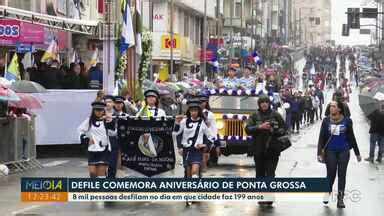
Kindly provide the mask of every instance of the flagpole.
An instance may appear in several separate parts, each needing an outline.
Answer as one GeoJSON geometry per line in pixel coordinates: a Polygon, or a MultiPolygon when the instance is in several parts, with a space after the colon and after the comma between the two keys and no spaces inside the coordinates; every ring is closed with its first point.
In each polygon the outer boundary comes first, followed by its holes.
{"type": "Polygon", "coordinates": [[[8,52],[6,52],[5,55],[5,64],[4,73],[3,77],[5,78],[6,76],[8,63],[7,65],[8,60],[7,62],[7,60],[8,52]]]}

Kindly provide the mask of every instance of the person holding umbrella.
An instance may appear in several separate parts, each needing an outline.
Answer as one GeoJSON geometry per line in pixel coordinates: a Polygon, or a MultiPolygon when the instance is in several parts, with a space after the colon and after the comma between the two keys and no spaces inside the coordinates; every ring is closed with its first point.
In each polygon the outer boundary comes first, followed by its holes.
{"type": "Polygon", "coordinates": [[[384,120],[384,113],[378,109],[375,110],[375,111],[371,113],[368,117],[370,121],[370,131],[369,129],[370,137],[370,146],[369,157],[364,160],[373,163],[374,159],[376,144],[379,146],[378,155],[376,161],[379,163],[383,162],[382,161],[382,155],[384,151],[384,128],[383,124],[384,120]]]}

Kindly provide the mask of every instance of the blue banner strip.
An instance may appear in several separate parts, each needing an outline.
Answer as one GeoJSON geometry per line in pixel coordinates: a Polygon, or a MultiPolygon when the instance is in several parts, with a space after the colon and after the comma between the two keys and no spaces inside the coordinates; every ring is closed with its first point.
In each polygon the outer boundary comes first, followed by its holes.
{"type": "Polygon", "coordinates": [[[329,184],[327,178],[203,178],[199,179],[183,178],[133,178],[111,179],[70,178],[22,178],[21,183],[21,192],[36,192],[40,191],[47,192],[144,192],[171,192],[181,192],[185,193],[194,192],[327,192],[329,184]]]}

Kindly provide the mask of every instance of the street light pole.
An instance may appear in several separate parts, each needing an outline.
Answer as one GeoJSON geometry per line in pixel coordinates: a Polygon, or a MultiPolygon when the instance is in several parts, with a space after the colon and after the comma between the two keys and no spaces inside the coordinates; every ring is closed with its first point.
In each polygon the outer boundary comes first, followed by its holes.
{"type": "Polygon", "coordinates": [[[114,15],[113,17],[112,12],[114,2],[112,0],[108,0],[104,2],[106,7],[105,19],[103,31],[103,61],[107,64],[103,64],[103,88],[107,94],[111,94],[114,89],[114,76],[115,60],[114,62],[115,57],[114,40],[115,40],[114,29],[110,29],[115,25],[114,15]]]}
{"type": "Polygon", "coordinates": [[[207,76],[206,57],[208,55],[206,54],[207,48],[207,34],[208,36],[207,27],[207,0],[204,0],[204,14],[203,31],[203,54],[204,52],[203,59],[203,73],[202,73],[204,80],[207,76]]]}
{"type": "Polygon", "coordinates": [[[170,72],[172,79],[174,75],[174,69],[173,58],[174,60],[173,51],[173,46],[177,43],[174,43],[174,39],[173,22],[174,5],[174,1],[172,0],[171,0],[170,5],[170,38],[171,41],[170,46],[170,72]]]}

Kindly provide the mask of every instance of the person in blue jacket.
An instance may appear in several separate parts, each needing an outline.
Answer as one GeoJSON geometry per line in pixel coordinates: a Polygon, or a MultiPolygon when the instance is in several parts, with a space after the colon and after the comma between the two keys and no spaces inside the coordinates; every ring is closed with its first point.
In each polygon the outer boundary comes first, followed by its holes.
{"type": "Polygon", "coordinates": [[[330,115],[323,120],[319,136],[317,153],[318,157],[318,161],[326,164],[327,173],[327,177],[329,181],[329,193],[325,194],[323,201],[326,205],[329,201],[329,197],[332,192],[333,185],[337,174],[338,176],[338,184],[337,207],[340,208],[346,208],[343,200],[346,182],[346,174],[350,156],[350,149],[353,149],[359,163],[361,159],[360,153],[353,130],[353,125],[352,120],[348,117],[344,116],[344,104],[340,101],[332,101],[330,104],[330,115]]]}

